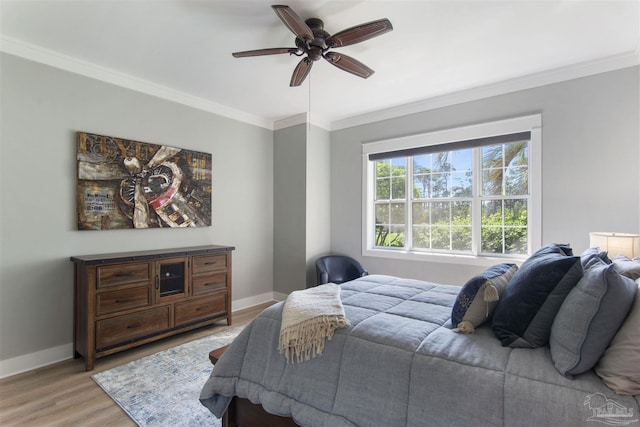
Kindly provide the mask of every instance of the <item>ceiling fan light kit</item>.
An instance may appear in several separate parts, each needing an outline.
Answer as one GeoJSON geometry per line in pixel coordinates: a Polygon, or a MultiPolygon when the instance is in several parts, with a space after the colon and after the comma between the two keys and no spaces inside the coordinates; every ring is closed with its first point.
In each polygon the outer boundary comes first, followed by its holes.
{"type": "Polygon", "coordinates": [[[281,54],[288,54],[305,57],[295,67],[289,86],[300,86],[308,75],[314,62],[323,58],[338,68],[363,78],[369,78],[375,71],[352,57],[329,50],[335,48],[356,44],[381,35],[393,29],[391,22],[386,18],[358,25],[339,32],[332,36],[324,30],[324,22],[317,18],[310,18],[304,21],[287,5],[273,5],[272,8],[285,25],[296,35],[295,42],[296,48],[271,48],[237,52],[231,54],[237,58],[281,54]]]}

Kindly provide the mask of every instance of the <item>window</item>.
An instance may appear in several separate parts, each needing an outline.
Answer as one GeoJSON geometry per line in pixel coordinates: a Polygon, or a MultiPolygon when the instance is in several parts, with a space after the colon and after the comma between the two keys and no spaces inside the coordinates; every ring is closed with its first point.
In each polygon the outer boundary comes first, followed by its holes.
{"type": "Polygon", "coordinates": [[[364,255],[414,258],[435,255],[464,256],[478,258],[511,257],[525,257],[540,246],[540,116],[536,115],[390,140],[363,144],[363,155],[365,180],[363,248],[364,255]]]}

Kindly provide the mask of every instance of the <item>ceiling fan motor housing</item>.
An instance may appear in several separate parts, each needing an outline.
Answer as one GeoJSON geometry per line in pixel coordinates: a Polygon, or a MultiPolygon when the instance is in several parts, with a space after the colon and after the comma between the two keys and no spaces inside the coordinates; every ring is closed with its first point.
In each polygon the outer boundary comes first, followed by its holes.
{"type": "Polygon", "coordinates": [[[314,36],[314,41],[308,42],[298,37],[296,39],[296,45],[300,48],[307,54],[309,59],[313,61],[317,61],[322,58],[323,54],[328,48],[326,41],[330,36],[323,28],[324,24],[322,20],[317,18],[308,18],[305,22],[312,31],[314,36]],[[302,47],[299,45],[302,44],[302,47]]]}

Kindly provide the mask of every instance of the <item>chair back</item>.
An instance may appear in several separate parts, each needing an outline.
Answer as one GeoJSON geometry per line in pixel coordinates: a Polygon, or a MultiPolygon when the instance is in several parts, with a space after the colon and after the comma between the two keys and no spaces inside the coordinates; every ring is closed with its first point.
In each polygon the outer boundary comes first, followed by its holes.
{"type": "Polygon", "coordinates": [[[330,283],[328,282],[339,284],[364,276],[368,274],[367,270],[356,260],[347,256],[338,255],[322,256],[316,261],[317,283],[319,284],[330,283]]]}

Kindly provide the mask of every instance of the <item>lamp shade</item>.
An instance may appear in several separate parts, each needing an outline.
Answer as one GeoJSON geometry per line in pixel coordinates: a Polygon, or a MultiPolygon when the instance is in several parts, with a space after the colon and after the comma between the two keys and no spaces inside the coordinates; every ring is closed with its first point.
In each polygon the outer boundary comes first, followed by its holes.
{"type": "Polygon", "coordinates": [[[600,249],[608,252],[609,257],[613,257],[619,255],[623,255],[631,259],[640,256],[640,235],[627,233],[601,232],[590,232],[590,247],[599,247],[600,249]]]}

